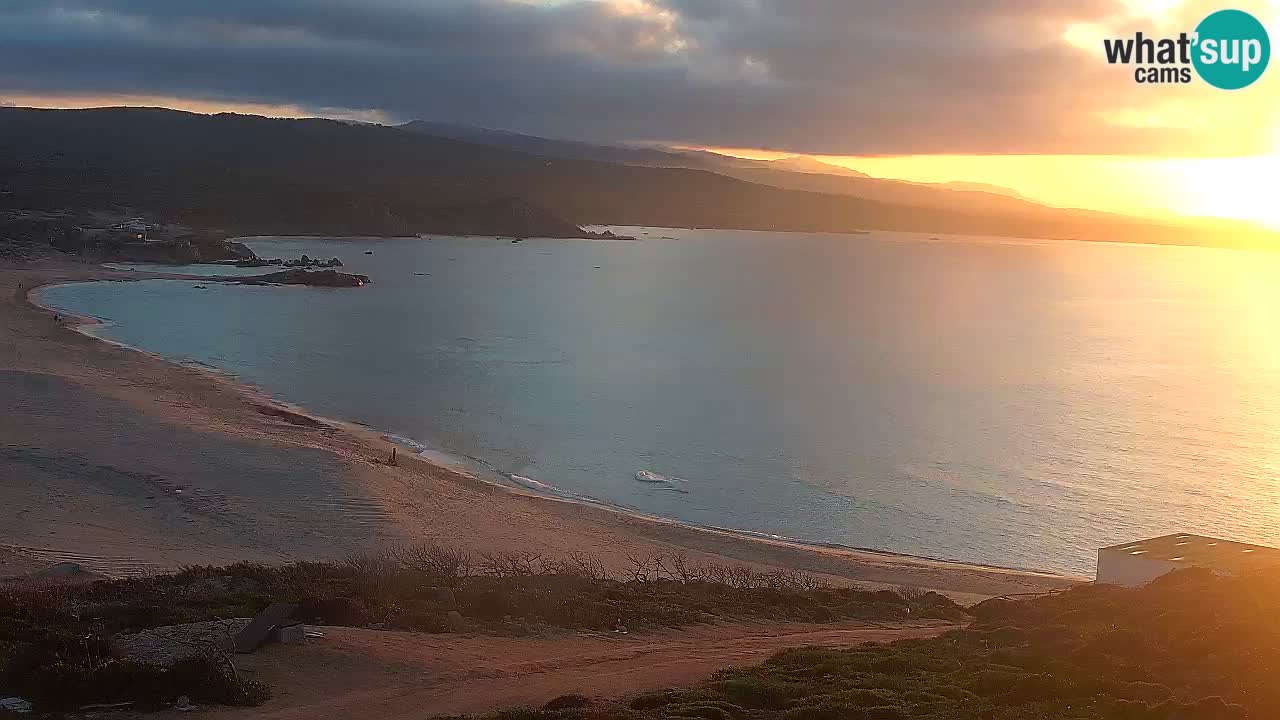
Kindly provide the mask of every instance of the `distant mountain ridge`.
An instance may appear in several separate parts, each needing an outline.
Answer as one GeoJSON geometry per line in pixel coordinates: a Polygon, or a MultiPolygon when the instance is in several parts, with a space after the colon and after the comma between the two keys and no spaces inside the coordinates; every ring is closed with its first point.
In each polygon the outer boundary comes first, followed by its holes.
{"type": "Polygon", "coordinates": [[[663,167],[713,170],[740,162],[752,165],[756,162],[702,151],[686,151],[625,145],[601,144],[570,140],[560,140],[468,125],[420,120],[416,120],[394,127],[435,137],[504,148],[549,157],[597,161],[647,167],[663,167]]]}
{"type": "Polygon", "coordinates": [[[1014,190],[989,184],[965,182],[927,183],[877,178],[853,169],[800,155],[770,160],[754,160],[703,150],[632,146],[623,144],[599,144],[568,140],[557,140],[513,132],[450,123],[415,120],[396,127],[433,136],[522,151],[550,157],[595,160],[637,166],[700,169],[748,181],[786,189],[854,196],[871,200],[969,211],[1018,212],[1045,207],[1026,198],[1014,190]],[[1019,202],[1011,204],[1006,197],[1019,202]]]}
{"type": "MultiPolygon", "coordinates": [[[[646,166],[548,155],[376,125],[356,125],[321,119],[277,119],[235,114],[204,115],[161,109],[42,110],[0,107],[0,210],[112,210],[159,217],[194,228],[222,229],[237,234],[409,234],[420,232],[573,236],[581,225],[636,225],[815,232],[878,229],[938,233],[1226,245],[1257,231],[1240,224],[1238,235],[1226,238],[1216,231],[1107,214],[1062,210],[990,194],[930,189],[954,195],[998,198],[1007,208],[961,203],[953,207],[928,206],[765,184],[702,169],[646,166]]],[[[882,180],[746,167],[732,171],[849,188],[882,180]]]]}
{"type": "Polygon", "coordinates": [[[963,191],[971,191],[989,193],[1007,196],[1022,200],[1029,200],[1023,194],[1013,189],[1001,186],[985,183],[961,181],[949,181],[933,184],[936,186],[963,191]]]}
{"type": "Polygon", "coordinates": [[[806,156],[792,156],[768,161],[768,168],[800,173],[826,174],[850,177],[870,178],[870,175],[845,167],[828,163],[806,156]]]}

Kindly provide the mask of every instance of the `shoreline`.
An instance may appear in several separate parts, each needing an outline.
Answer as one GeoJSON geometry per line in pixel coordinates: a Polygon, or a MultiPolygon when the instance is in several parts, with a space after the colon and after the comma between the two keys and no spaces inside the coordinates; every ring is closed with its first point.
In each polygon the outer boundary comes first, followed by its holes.
{"type": "MultiPolygon", "coordinates": [[[[838,582],[873,586],[916,585],[971,599],[1023,591],[1042,591],[1074,584],[1083,580],[1053,573],[937,559],[877,550],[809,542],[730,528],[701,526],[647,514],[597,501],[551,496],[518,486],[502,484],[411,451],[402,456],[407,473],[382,465],[380,471],[417,476],[422,469],[433,480],[442,480],[457,487],[493,498],[503,496],[503,504],[515,504],[521,512],[553,506],[566,509],[589,525],[596,523],[627,528],[627,540],[646,545],[656,540],[664,550],[693,552],[713,560],[750,563],[759,567],[804,570],[838,582]],[[928,575],[918,578],[895,576],[928,575]]],[[[97,336],[89,328],[103,324],[100,318],[69,315],[63,327],[97,348],[108,348],[144,359],[159,377],[159,386],[179,379],[172,375],[194,373],[256,411],[261,419],[280,412],[287,426],[318,425],[330,439],[317,447],[347,457],[362,455],[365,463],[379,464],[367,456],[386,456],[392,446],[407,447],[390,439],[391,433],[342,420],[314,415],[304,408],[273,398],[267,390],[247,384],[220,369],[169,360],[153,353],[97,336]]],[[[65,314],[62,310],[40,304],[36,297],[41,289],[54,285],[83,282],[158,279],[191,280],[199,277],[165,273],[114,270],[97,266],[78,266],[74,277],[65,277],[65,264],[23,289],[22,301],[32,313],[65,314]]],[[[526,536],[541,536],[541,528],[503,528],[528,544],[526,536]]],[[[376,484],[364,487],[371,499],[386,504],[409,499],[381,497],[376,484]]],[[[0,276],[14,275],[16,268],[0,267],[0,276]]],[[[403,490],[430,492],[410,482],[403,490]]],[[[199,431],[210,432],[198,423],[185,422],[199,431]]],[[[566,522],[555,517],[552,526],[566,522]]],[[[551,515],[565,514],[552,509],[551,515]]],[[[0,536],[0,547],[7,539],[0,536]]]]}
{"type": "MultiPolygon", "coordinates": [[[[228,372],[202,363],[183,362],[128,344],[97,335],[86,328],[110,326],[111,322],[98,317],[77,315],[62,309],[41,304],[34,297],[39,291],[58,286],[98,282],[102,280],[80,280],[68,282],[54,282],[31,288],[27,293],[27,301],[35,308],[64,315],[75,320],[69,327],[93,339],[145,355],[170,364],[211,374],[212,378],[256,399],[264,399],[284,411],[356,434],[372,433],[376,440],[390,444],[443,471],[459,473],[507,492],[549,501],[588,506],[649,522],[677,526],[692,530],[723,534],[744,540],[773,543],[814,551],[829,550],[865,553],[906,560],[1018,573],[1054,578],[1073,579],[1069,576],[1049,571],[935,557],[876,548],[854,546],[828,541],[807,540],[746,529],[694,523],[671,517],[649,513],[626,506],[561,490],[553,484],[533,481],[549,489],[543,492],[510,480],[507,473],[493,467],[484,459],[453,456],[444,451],[434,450],[414,438],[397,435],[393,431],[316,413],[300,405],[278,398],[268,390],[248,383],[228,372]],[[506,480],[509,485],[472,472],[463,465],[465,460],[484,464],[489,472],[506,480]]],[[[143,278],[144,279],[205,279],[198,276],[143,278]]]]}

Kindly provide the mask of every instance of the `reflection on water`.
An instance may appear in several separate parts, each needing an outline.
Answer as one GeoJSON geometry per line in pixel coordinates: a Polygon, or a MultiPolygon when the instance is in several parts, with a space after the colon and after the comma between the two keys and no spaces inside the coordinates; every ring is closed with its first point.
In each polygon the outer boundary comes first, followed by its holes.
{"type": "Polygon", "coordinates": [[[643,242],[464,239],[347,241],[294,240],[251,243],[263,256],[337,256],[375,283],[358,291],[215,286],[199,291],[186,282],[103,283],[49,289],[46,302],[117,321],[103,334],[146,349],[219,366],[315,411],[367,423],[562,490],[699,523],[955,559],[1087,573],[1099,545],[1179,530],[1279,543],[1276,481],[1280,440],[1280,341],[1274,319],[1280,295],[1275,256],[1226,250],[1027,241],[929,242],[925,236],[879,233],[869,236],[632,230],[643,242]],[[637,481],[642,471],[680,483],[637,481]]]}

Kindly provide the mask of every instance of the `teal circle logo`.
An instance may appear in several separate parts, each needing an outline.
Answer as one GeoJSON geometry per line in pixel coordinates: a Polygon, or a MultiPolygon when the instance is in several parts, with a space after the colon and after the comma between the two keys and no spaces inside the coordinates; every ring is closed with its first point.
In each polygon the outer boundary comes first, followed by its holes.
{"type": "Polygon", "coordinates": [[[1228,9],[1211,13],[1197,26],[1193,64],[1200,77],[1215,87],[1228,90],[1241,89],[1254,83],[1265,72],[1270,56],[1270,43],[1266,28],[1252,15],[1241,10],[1228,9]]]}

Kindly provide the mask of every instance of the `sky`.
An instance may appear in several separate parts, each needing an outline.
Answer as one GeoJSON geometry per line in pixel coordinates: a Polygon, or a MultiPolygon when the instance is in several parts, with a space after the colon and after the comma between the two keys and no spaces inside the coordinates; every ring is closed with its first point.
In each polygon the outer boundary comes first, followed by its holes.
{"type": "Polygon", "coordinates": [[[948,0],[0,0],[0,103],[39,106],[155,105],[209,112],[228,110],[280,116],[325,116],[391,123],[419,118],[471,124],[561,138],[662,143],[713,148],[756,157],[809,153],[877,176],[924,181],[960,180],[1004,185],[1049,204],[1155,214],[1213,215],[1258,220],[1280,228],[1280,206],[1268,191],[1280,167],[1280,71],[1274,67],[1247,89],[1224,92],[1204,83],[1139,85],[1129,68],[1105,63],[1102,38],[1190,32],[1204,15],[1227,6],[1250,11],[1274,32],[1280,25],[1279,0],[948,0]]]}

